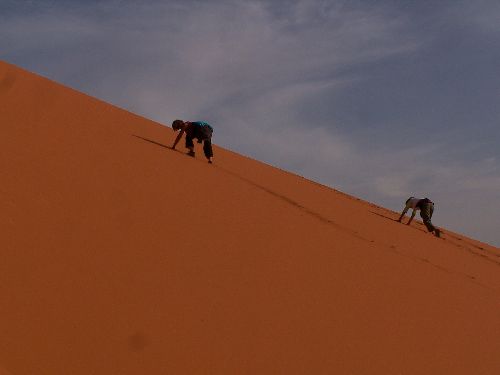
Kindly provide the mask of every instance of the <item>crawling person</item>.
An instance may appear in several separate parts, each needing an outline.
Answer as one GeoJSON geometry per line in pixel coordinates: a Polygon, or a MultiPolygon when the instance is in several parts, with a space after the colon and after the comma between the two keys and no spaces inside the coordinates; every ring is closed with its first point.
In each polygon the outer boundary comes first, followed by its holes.
{"type": "Polygon", "coordinates": [[[420,210],[420,215],[423,221],[429,232],[434,232],[435,236],[440,237],[441,233],[440,229],[434,226],[431,221],[434,209],[434,203],[430,199],[426,198],[420,199],[422,198],[409,197],[405,203],[405,207],[402,212],[397,222],[401,222],[403,217],[409,209],[412,209],[412,214],[407,224],[409,226],[415,215],[417,210],[420,210]]]}
{"type": "Polygon", "coordinates": [[[197,139],[198,144],[203,142],[203,151],[209,163],[213,163],[213,153],[211,141],[213,129],[208,123],[200,121],[191,122],[180,120],[176,120],[171,124],[174,131],[180,130],[180,132],[177,136],[172,147],[174,150],[184,133],[186,134],[185,147],[189,150],[188,155],[194,157],[195,155],[193,139],[197,139]]]}

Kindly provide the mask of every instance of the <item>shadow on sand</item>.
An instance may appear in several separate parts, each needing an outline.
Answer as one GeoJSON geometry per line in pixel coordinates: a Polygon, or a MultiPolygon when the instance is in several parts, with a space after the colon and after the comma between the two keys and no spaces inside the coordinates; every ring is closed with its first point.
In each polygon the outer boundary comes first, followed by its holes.
{"type": "Polygon", "coordinates": [[[157,142],[134,134],[131,135],[135,137],[151,143],[168,149],[173,150],[175,151],[176,150],[171,148],[171,147],[157,142]]]}
{"type": "Polygon", "coordinates": [[[368,211],[371,213],[375,215],[379,216],[388,220],[398,222],[398,220],[381,214],[373,211],[368,211]]]}

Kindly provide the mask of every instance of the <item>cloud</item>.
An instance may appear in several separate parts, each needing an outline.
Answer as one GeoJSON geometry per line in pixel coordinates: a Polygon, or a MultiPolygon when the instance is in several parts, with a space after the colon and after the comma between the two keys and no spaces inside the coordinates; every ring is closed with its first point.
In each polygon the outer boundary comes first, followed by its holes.
{"type": "MultiPolygon", "coordinates": [[[[137,77],[146,81],[141,87],[160,95],[166,88],[177,89],[175,94],[187,96],[191,102],[201,102],[201,106],[206,107],[210,97],[216,102],[236,94],[243,96],[258,95],[265,91],[302,80],[320,79],[330,75],[339,67],[385,57],[414,47],[414,40],[403,44],[395,32],[401,27],[401,21],[385,19],[383,15],[354,9],[341,11],[336,8],[325,8],[321,18],[313,10],[323,2],[299,1],[290,3],[285,14],[275,18],[265,2],[253,1],[236,3],[221,1],[217,2],[149,2],[145,4],[134,2],[120,2],[120,7],[80,3],[64,7],[41,7],[39,13],[13,16],[3,22],[2,34],[11,44],[12,54],[55,52],[63,59],[60,65],[51,60],[50,67],[45,67],[50,75],[61,75],[69,58],[73,62],[78,58],[81,62],[73,70],[84,69],[88,63],[96,71],[109,73],[106,82],[114,91],[118,78],[134,85],[137,77]],[[131,79],[126,77],[127,72],[135,75],[131,79]],[[124,75],[114,74],[115,70],[124,75]]],[[[72,84],[84,85],[83,79],[67,77],[72,84]]],[[[133,90],[129,95],[131,102],[137,103],[133,90]]]]}
{"type": "Polygon", "coordinates": [[[492,33],[497,35],[500,34],[500,25],[499,21],[500,17],[500,2],[493,0],[479,0],[472,2],[468,2],[459,5],[454,4],[449,8],[448,13],[450,17],[460,22],[460,24],[475,28],[481,31],[487,35],[492,33]]]}

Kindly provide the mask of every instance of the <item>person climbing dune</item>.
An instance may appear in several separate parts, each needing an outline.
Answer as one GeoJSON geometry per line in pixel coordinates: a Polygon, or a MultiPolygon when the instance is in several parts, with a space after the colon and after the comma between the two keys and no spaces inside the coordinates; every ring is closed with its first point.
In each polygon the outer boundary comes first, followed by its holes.
{"type": "Polygon", "coordinates": [[[433,232],[437,238],[441,236],[441,230],[433,225],[431,221],[432,216],[434,211],[434,203],[430,199],[426,198],[419,198],[411,197],[406,200],[404,208],[397,222],[401,222],[403,217],[409,209],[412,209],[412,213],[407,225],[410,225],[415,215],[417,210],[419,210],[424,224],[429,232],[433,232]]]}
{"type": "Polygon", "coordinates": [[[173,130],[176,131],[180,130],[180,132],[177,136],[171,148],[174,149],[182,137],[184,133],[186,134],[185,147],[189,150],[188,155],[194,157],[195,155],[193,139],[197,139],[198,144],[203,142],[203,151],[209,163],[213,163],[213,151],[211,141],[213,129],[208,123],[201,121],[190,122],[177,119],[173,121],[172,126],[173,130]]]}

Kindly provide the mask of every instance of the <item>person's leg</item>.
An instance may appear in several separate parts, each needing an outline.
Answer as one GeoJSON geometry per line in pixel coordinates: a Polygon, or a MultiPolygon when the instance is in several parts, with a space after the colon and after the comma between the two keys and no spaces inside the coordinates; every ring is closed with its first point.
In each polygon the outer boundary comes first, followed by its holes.
{"type": "Polygon", "coordinates": [[[204,141],[203,147],[204,153],[207,159],[211,162],[211,158],[213,157],[213,151],[211,141],[212,140],[208,139],[204,141]]]}
{"type": "Polygon", "coordinates": [[[410,225],[416,214],[416,209],[412,209],[412,213],[410,218],[407,224],[408,225],[410,225]]]}
{"type": "Polygon", "coordinates": [[[432,225],[431,219],[433,211],[433,205],[429,203],[425,203],[421,208],[420,213],[421,218],[422,217],[423,221],[429,232],[433,232],[436,228],[432,225]]]}
{"type": "Polygon", "coordinates": [[[213,133],[213,129],[209,126],[204,126],[202,132],[203,130],[203,138],[204,142],[203,143],[203,147],[204,153],[207,159],[208,159],[210,163],[213,156],[213,151],[211,142],[211,138],[213,133]]]}
{"type": "Polygon", "coordinates": [[[398,220],[398,222],[401,222],[404,216],[408,210],[408,209],[405,205],[405,207],[402,212],[398,220]]]}
{"type": "MultiPolygon", "coordinates": [[[[440,229],[431,224],[432,225],[434,229],[434,233],[437,237],[441,237],[441,233],[442,233],[440,229]]],[[[431,203],[430,206],[430,214],[429,223],[433,215],[434,209],[434,203],[431,203]]]]}
{"type": "Polygon", "coordinates": [[[193,138],[187,134],[186,135],[185,147],[189,149],[188,155],[193,156],[195,155],[194,151],[194,147],[193,138]]]}

